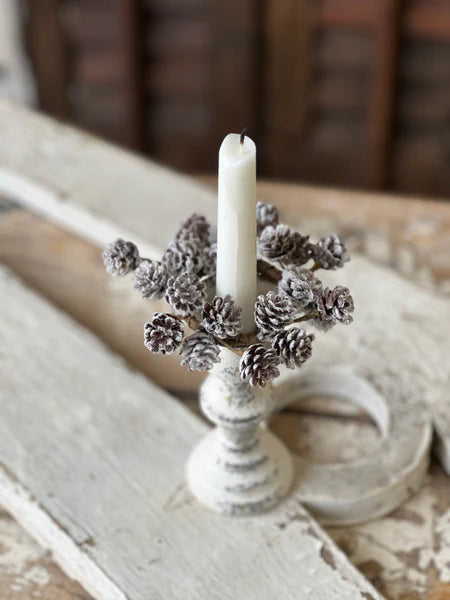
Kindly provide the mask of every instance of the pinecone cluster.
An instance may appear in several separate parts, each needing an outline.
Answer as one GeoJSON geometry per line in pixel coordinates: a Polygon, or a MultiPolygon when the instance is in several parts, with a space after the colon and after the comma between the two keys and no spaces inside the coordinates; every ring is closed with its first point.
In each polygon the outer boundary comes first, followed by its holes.
{"type": "Polygon", "coordinates": [[[218,338],[223,339],[232,338],[238,335],[241,329],[241,320],[242,308],[236,305],[236,304],[229,294],[222,298],[216,295],[211,302],[204,305],[202,315],[202,325],[204,329],[218,338]]]}
{"type": "Polygon", "coordinates": [[[152,353],[160,353],[164,355],[170,355],[178,349],[182,342],[184,334],[184,328],[182,322],[178,319],[166,313],[155,312],[152,318],[151,322],[146,323],[144,327],[144,344],[152,353]]]}
{"type": "Polygon", "coordinates": [[[293,266],[300,266],[308,262],[312,255],[312,246],[309,242],[309,236],[304,236],[299,233],[292,230],[289,226],[282,224],[276,225],[269,225],[264,228],[261,233],[258,240],[258,250],[263,259],[267,259],[272,262],[277,263],[283,268],[287,268],[293,266]]]}
{"type": "Polygon", "coordinates": [[[313,246],[312,255],[315,261],[325,269],[335,269],[343,267],[345,262],[349,262],[350,258],[345,245],[336,234],[332,234],[332,235],[322,238],[317,244],[313,246]]]}
{"type": "Polygon", "coordinates": [[[168,278],[168,272],[166,267],[162,264],[155,261],[143,260],[135,271],[134,278],[134,288],[141,293],[142,297],[146,299],[158,299],[164,296],[168,278]]]}
{"type": "Polygon", "coordinates": [[[177,314],[183,317],[187,317],[193,315],[201,310],[206,299],[206,287],[205,283],[201,281],[197,275],[193,273],[185,272],[169,279],[166,291],[165,298],[169,305],[172,306],[177,314]]]}
{"type": "Polygon", "coordinates": [[[239,365],[242,380],[248,380],[252,387],[265,387],[267,382],[274,379],[280,375],[278,367],[280,361],[275,351],[271,348],[266,347],[264,344],[254,344],[249,346],[242,356],[239,365]]]}
{"type": "Polygon", "coordinates": [[[256,210],[257,232],[259,236],[267,226],[271,226],[275,227],[279,221],[278,211],[275,205],[258,202],[256,206],[256,210]]]}
{"type": "Polygon", "coordinates": [[[274,336],[272,344],[275,351],[287,368],[292,369],[300,367],[305,361],[311,357],[312,349],[312,342],[314,339],[314,334],[307,334],[303,328],[293,327],[279,332],[274,336]]]}
{"type": "Polygon", "coordinates": [[[205,331],[199,330],[184,340],[180,351],[181,359],[181,365],[187,367],[190,371],[195,370],[202,371],[211,370],[214,364],[220,362],[219,354],[220,350],[213,336],[205,331]]]}
{"type": "Polygon", "coordinates": [[[255,319],[255,323],[259,331],[259,337],[262,339],[272,335],[290,324],[292,320],[295,308],[291,300],[287,295],[281,294],[277,294],[273,291],[269,291],[266,295],[262,295],[258,296],[255,306],[255,310],[254,315],[255,319]]]}
{"type": "Polygon", "coordinates": [[[102,255],[107,272],[113,276],[124,276],[136,269],[140,261],[139,253],[137,247],[131,242],[118,239],[114,242],[109,244],[104,251],[102,255]]]}
{"type": "Polygon", "coordinates": [[[297,309],[307,311],[312,310],[315,302],[322,289],[322,283],[314,275],[310,270],[300,268],[300,269],[284,271],[282,278],[278,284],[279,292],[291,298],[297,309]]]}
{"type": "Polygon", "coordinates": [[[350,324],[354,320],[351,314],[354,310],[354,302],[349,289],[343,286],[337,286],[333,289],[325,288],[318,297],[317,304],[318,317],[313,320],[313,324],[319,329],[326,331],[332,328],[338,323],[342,323],[346,325],[350,324]]]}
{"type": "Polygon", "coordinates": [[[241,322],[242,310],[230,295],[209,297],[206,281],[215,277],[217,248],[216,233],[203,216],[195,214],[183,221],[160,261],[142,258],[133,243],[119,239],[108,245],[102,255],[107,271],[114,276],[124,276],[134,271],[134,288],[146,299],[165,299],[174,313],[155,312],[144,328],[144,344],[152,352],[167,355],[179,352],[182,365],[190,370],[207,371],[220,361],[220,348],[225,345],[240,354],[240,376],[252,386],[263,387],[280,374],[279,367],[299,368],[311,357],[314,335],[297,326],[300,321],[308,321],[319,330],[327,331],[338,324],[349,324],[353,321],[354,302],[349,290],[339,285],[332,289],[323,286],[314,272],[318,269],[337,269],[350,259],[345,244],[334,234],[323,238],[315,245],[309,238],[280,223],[276,206],[259,202],[256,208],[259,262],[267,268],[261,270],[278,288],[256,298],[254,314],[256,333],[241,335],[242,326],[241,322]],[[185,338],[185,325],[195,331],[185,338]],[[310,267],[305,266],[311,260],[310,267]]]}

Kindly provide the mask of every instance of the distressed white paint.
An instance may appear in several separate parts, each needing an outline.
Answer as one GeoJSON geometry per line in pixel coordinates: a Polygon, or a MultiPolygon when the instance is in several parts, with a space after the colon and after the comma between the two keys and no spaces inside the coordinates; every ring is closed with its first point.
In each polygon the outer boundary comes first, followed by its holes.
{"type": "Polygon", "coordinates": [[[271,432],[259,426],[273,408],[274,402],[271,388],[268,384],[265,389],[254,389],[241,379],[239,371],[239,356],[226,349],[221,349],[221,363],[216,365],[202,386],[200,400],[202,411],[217,427],[198,444],[190,455],[187,468],[187,479],[190,489],[201,502],[219,513],[230,515],[250,515],[266,511],[280,502],[291,488],[293,477],[292,458],[283,443],[271,432]]]}
{"type": "Polygon", "coordinates": [[[119,236],[133,240],[147,257],[159,257],[187,213],[197,212],[204,215],[212,221],[216,220],[217,203],[216,194],[185,176],[177,174],[148,160],[133,155],[96,138],[19,107],[0,102],[0,193],[11,197],[69,229],[103,246],[119,236]],[[144,217],[141,210],[144,206],[148,212],[144,217]]]}
{"type": "Polygon", "coordinates": [[[180,404],[136,372],[132,372],[95,337],[4,272],[0,270],[0,378],[3,384],[0,399],[0,501],[45,547],[50,549],[61,566],[98,600],[147,600],[170,599],[195,600],[212,597],[225,600],[245,594],[246,600],[280,597],[286,600],[378,600],[382,597],[368,584],[293,497],[277,509],[257,518],[227,519],[206,510],[189,495],[184,484],[183,465],[193,444],[207,431],[206,426],[180,404]]]}

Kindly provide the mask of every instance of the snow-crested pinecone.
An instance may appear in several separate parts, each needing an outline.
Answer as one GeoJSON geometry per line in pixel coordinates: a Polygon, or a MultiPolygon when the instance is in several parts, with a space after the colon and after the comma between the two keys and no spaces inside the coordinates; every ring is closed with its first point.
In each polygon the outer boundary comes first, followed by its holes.
{"type": "Polygon", "coordinates": [[[279,220],[278,211],[274,205],[261,202],[258,202],[256,206],[256,211],[257,231],[258,235],[268,226],[274,226],[278,225],[279,220]]]}
{"type": "Polygon", "coordinates": [[[303,236],[299,233],[292,230],[289,226],[282,224],[265,227],[260,236],[258,242],[258,250],[263,257],[273,261],[277,261],[284,265],[291,265],[289,264],[299,265],[303,264],[309,260],[311,253],[309,247],[309,236],[303,236]]]}
{"type": "Polygon", "coordinates": [[[203,266],[201,271],[201,275],[205,277],[215,277],[216,273],[217,251],[217,244],[215,243],[210,246],[203,248],[203,266]]]}
{"type": "Polygon", "coordinates": [[[314,334],[306,334],[305,329],[294,327],[279,332],[275,335],[272,342],[272,346],[275,351],[287,368],[292,369],[299,367],[308,359],[311,357],[312,349],[312,342],[314,339],[314,334]]]}
{"type": "Polygon", "coordinates": [[[209,232],[210,226],[204,216],[195,213],[182,222],[178,231],[175,237],[175,241],[188,242],[199,247],[204,247],[209,244],[209,232]]]}
{"type": "Polygon", "coordinates": [[[275,379],[280,373],[278,368],[279,358],[276,353],[272,348],[268,348],[263,344],[253,344],[247,348],[241,357],[239,367],[242,380],[248,380],[252,387],[259,386],[264,387],[268,381],[275,379]]]}
{"type": "Polygon", "coordinates": [[[139,265],[135,271],[134,278],[134,288],[140,292],[143,298],[149,299],[160,298],[164,296],[167,284],[168,274],[166,267],[162,264],[155,261],[144,260],[139,265]]]}
{"type": "Polygon", "coordinates": [[[273,291],[269,291],[266,295],[262,295],[258,296],[255,306],[254,316],[256,325],[260,332],[259,337],[269,336],[285,327],[291,323],[295,309],[293,302],[289,297],[283,294],[277,294],[273,291]]]}
{"type": "Polygon", "coordinates": [[[182,322],[169,314],[157,312],[153,316],[151,322],[146,323],[144,329],[144,344],[151,352],[166,355],[172,354],[180,346],[183,339],[184,329],[182,322]]]}
{"type": "Polygon", "coordinates": [[[116,240],[108,245],[102,254],[103,260],[108,273],[114,276],[124,276],[136,269],[140,262],[139,251],[134,243],[121,239],[116,240]]]}
{"type": "Polygon", "coordinates": [[[343,286],[337,286],[333,289],[325,288],[317,299],[317,308],[319,315],[312,322],[317,328],[326,331],[331,328],[339,322],[348,325],[354,320],[351,314],[354,310],[354,302],[349,289],[343,286]]]}
{"type": "Polygon", "coordinates": [[[166,267],[170,275],[175,275],[184,272],[197,273],[201,272],[204,266],[206,256],[204,248],[200,247],[188,240],[177,240],[170,243],[162,258],[162,262],[166,267]]]}
{"type": "Polygon", "coordinates": [[[174,308],[175,312],[183,317],[190,316],[201,310],[206,299],[206,286],[204,282],[200,281],[199,277],[193,273],[183,273],[169,279],[165,297],[167,302],[174,308]]]}
{"type": "Polygon", "coordinates": [[[282,278],[278,284],[278,288],[281,293],[290,297],[299,309],[309,309],[322,289],[322,283],[314,275],[310,270],[303,269],[284,270],[282,278]]]}
{"type": "Polygon", "coordinates": [[[241,329],[241,320],[242,308],[238,306],[230,295],[227,295],[223,298],[216,295],[211,302],[205,303],[202,314],[202,325],[204,329],[218,338],[223,339],[237,336],[241,329]]]}
{"type": "Polygon", "coordinates": [[[320,264],[323,269],[335,269],[343,267],[345,262],[349,262],[350,258],[344,242],[335,234],[320,239],[318,243],[312,246],[312,252],[314,260],[320,264]]]}
{"type": "Polygon", "coordinates": [[[181,365],[187,367],[190,371],[194,370],[201,371],[210,370],[216,362],[220,362],[220,349],[212,335],[203,330],[199,330],[184,339],[180,352],[181,358],[181,365]]]}

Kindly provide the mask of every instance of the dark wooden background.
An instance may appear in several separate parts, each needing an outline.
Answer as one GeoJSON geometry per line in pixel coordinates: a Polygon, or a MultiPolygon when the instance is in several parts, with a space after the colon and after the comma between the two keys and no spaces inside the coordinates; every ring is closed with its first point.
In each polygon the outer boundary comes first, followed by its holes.
{"type": "Polygon", "coordinates": [[[225,133],[246,127],[258,145],[261,176],[450,197],[450,0],[92,0],[28,0],[27,42],[34,69],[42,109],[189,173],[215,170],[218,147],[225,133]]]}

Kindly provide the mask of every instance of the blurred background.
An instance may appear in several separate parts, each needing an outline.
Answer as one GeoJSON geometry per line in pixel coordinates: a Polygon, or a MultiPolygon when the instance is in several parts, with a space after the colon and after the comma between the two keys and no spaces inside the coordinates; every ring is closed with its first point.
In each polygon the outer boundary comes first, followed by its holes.
{"type": "Polygon", "coordinates": [[[259,146],[259,176],[361,188],[450,197],[450,1],[441,0],[159,0],[0,0],[2,45],[0,52],[0,94],[39,106],[43,111],[181,170],[193,173],[215,173],[218,147],[225,133],[246,127],[259,146]]]}

